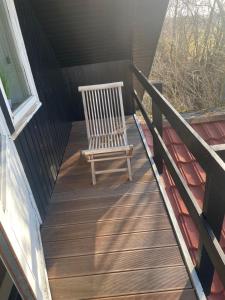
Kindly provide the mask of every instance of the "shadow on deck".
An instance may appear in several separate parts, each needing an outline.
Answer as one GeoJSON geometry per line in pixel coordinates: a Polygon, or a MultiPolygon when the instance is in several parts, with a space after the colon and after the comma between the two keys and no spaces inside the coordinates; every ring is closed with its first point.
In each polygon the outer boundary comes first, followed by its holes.
{"type": "MultiPolygon", "coordinates": [[[[85,162],[80,156],[80,150],[87,148],[87,142],[85,126],[83,122],[78,122],[73,125],[69,142],[55,188],[48,214],[42,229],[42,235],[48,274],[53,300],[94,299],[104,298],[111,299],[142,299],[191,300],[196,298],[193,288],[188,275],[161,196],[137,128],[133,119],[127,119],[128,139],[134,146],[134,154],[132,161],[133,182],[129,182],[126,173],[98,175],[97,180],[97,185],[93,187],[91,183],[90,165],[85,162]]],[[[119,161],[97,164],[98,169],[107,164],[113,164],[119,167],[123,167],[123,162],[119,161]]]]}

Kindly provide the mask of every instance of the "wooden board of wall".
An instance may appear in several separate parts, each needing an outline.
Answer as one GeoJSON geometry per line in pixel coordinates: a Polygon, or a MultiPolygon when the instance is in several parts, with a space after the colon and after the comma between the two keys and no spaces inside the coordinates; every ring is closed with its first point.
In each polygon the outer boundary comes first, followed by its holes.
{"type": "Polygon", "coordinates": [[[29,123],[16,139],[15,143],[24,167],[29,182],[41,215],[44,216],[48,202],[50,198],[67,142],[70,130],[70,124],[68,121],[68,97],[63,80],[63,77],[54,53],[33,12],[28,0],[15,0],[16,8],[28,56],[38,93],[42,106],[29,123]]]}

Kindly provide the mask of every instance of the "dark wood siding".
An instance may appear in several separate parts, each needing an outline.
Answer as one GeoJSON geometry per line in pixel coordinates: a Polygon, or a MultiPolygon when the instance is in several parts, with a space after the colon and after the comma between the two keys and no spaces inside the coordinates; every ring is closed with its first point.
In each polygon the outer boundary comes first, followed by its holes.
{"type": "Polygon", "coordinates": [[[29,59],[37,89],[42,106],[18,137],[15,142],[38,207],[42,216],[44,216],[52,191],[64,152],[67,142],[70,130],[70,124],[68,121],[68,96],[65,87],[61,70],[56,59],[53,51],[36,19],[28,0],[15,0],[16,7],[29,59]]]}
{"type": "Polygon", "coordinates": [[[66,67],[76,65],[92,64],[107,61],[127,59],[131,58],[131,53],[133,13],[133,0],[56,0],[31,0],[40,21],[48,37],[51,42],[62,67],[66,67]]]}
{"type": "Polygon", "coordinates": [[[69,90],[70,96],[71,113],[70,117],[71,121],[80,120],[84,118],[83,113],[83,109],[81,95],[78,91],[78,85],[86,85],[107,83],[111,82],[122,81],[124,82],[123,95],[124,104],[125,112],[128,115],[134,113],[134,107],[132,95],[132,78],[131,73],[129,68],[130,64],[130,61],[114,61],[112,62],[107,62],[103,63],[71,67],[63,69],[64,76],[67,84],[67,89],[69,90]]]}
{"type": "Polygon", "coordinates": [[[100,63],[109,61],[128,60],[134,59],[134,63],[138,65],[144,61],[145,65],[143,66],[149,70],[153,60],[156,46],[160,33],[165,13],[167,8],[168,0],[72,0],[30,0],[33,4],[37,16],[51,42],[53,47],[62,67],[67,67],[76,65],[80,65],[100,63]]]}

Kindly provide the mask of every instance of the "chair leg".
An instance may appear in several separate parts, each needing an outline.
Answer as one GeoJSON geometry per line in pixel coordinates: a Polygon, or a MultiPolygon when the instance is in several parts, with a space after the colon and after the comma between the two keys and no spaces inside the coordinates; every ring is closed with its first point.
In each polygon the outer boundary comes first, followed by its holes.
{"type": "Polygon", "coordinates": [[[132,176],[131,167],[131,163],[130,158],[127,158],[127,160],[128,172],[129,180],[132,181],[132,176]]]}
{"type": "Polygon", "coordinates": [[[95,169],[95,165],[94,161],[91,161],[91,167],[92,177],[92,181],[93,185],[96,185],[96,178],[95,169]]]}

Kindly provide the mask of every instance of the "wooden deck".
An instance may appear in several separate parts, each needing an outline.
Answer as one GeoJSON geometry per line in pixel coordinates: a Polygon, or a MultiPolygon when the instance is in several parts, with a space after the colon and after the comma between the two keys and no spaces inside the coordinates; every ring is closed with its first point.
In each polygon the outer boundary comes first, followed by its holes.
{"type": "MultiPolygon", "coordinates": [[[[132,160],[133,182],[128,182],[126,173],[97,176],[97,185],[93,187],[91,183],[90,166],[80,156],[80,150],[87,147],[84,122],[79,122],[73,126],[64,159],[49,209],[49,212],[42,229],[42,235],[48,273],[53,300],[95,299],[154,300],[158,299],[172,300],[176,299],[191,300],[196,298],[188,275],[162,199],[159,191],[134,120],[131,118],[127,120],[129,142],[134,145],[134,156],[132,160]]],[[[114,165],[123,166],[121,161],[113,161],[114,165]]],[[[99,168],[103,167],[99,164],[99,168]]]]}

